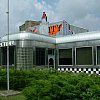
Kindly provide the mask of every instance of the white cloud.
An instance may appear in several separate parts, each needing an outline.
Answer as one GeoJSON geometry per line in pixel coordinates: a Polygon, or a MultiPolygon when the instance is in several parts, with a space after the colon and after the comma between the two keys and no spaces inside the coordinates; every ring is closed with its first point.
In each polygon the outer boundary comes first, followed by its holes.
{"type": "Polygon", "coordinates": [[[99,28],[100,24],[99,21],[100,23],[100,18],[96,16],[95,16],[92,14],[88,14],[83,18],[85,19],[81,19],[74,21],[74,24],[78,25],[79,27],[79,25],[85,27],[85,28],[89,28],[90,30],[97,31],[97,30],[100,31],[100,26],[99,28]]]}
{"type": "Polygon", "coordinates": [[[59,19],[66,19],[69,23],[78,25],[79,27],[80,25],[84,27],[84,26],[90,29],[91,30],[100,30],[100,28],[99,29],[98,25],[100,26],[99,19],[100,21],[100,15],[99,11],[100,7],[100,0],[73,0],[75,1],[71,0],[59,0],[58,4],[57,5],[56,12],[58,13],[59,19]]]}
{"type": "MultiPolygon", "coordinates": [[[[44,1],[42,0],[41,1],[41,2],[37,0],[9,0],[10,2],[10,31],[11,33],[14,32],[18,31],[18,27],[20,24],[25,22],[25,20],[40,20],[41,18],[42,12],[45,11],[47,12],[47,15],[52,16],[54,13],[52,7],[44,1]]],[[[2,0],[0,1],[1,15],[3,16],[0,16],[1,21],[0,19],[0,21],[2,24],[0,32],[2,34],[6,34],[7,32],[7,14],[5,13],[7,10],[7,0],[2,0]]]]}
{"type": "MultiPolygon", "coordinates": [[[[41,19],[41,15],[44,10],[47,13],[48,19],[49,22],[53,22],[58,21],[65,20],[69,23],[77,25],[83,27],[85,27],[91,30],[100,30],[100,15],[99,11],[100,7],[100,0],[52,0],[54,1],[46,0],[9,0],[10,2],[10,33],[18,31],[18,26],[22,24],[20,23],[24,23],[25,20],[39,20],[41,19]]],[[[0,24],[1,22],[0,34],[2,35],[7,33],[7,13],[6,15],[7,9],[7,0],[0,0],[0,24]]]]}

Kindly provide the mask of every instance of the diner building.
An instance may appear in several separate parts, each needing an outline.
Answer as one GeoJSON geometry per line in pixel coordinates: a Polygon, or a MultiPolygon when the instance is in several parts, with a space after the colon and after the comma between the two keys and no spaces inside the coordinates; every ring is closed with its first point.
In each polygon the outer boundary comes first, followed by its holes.
{"type": "MultiPolygon", "coordinates": [[[[28,69],[36,67],[43,68],[45,68],[44,67],[57,69],[59,71],[69,71],[79,73],[79,72],[92,73],[100,74],[100,31],[90,32],[86,29],[71,25],[64,20],[64,21],[57,22],[53,23],[49,23],[47,20],[47,17],[44,11],[41,20],[37,25],[30,26],[25,29],[23,25],[22,24],[22,28],[25,30],[16,33],[10,34],[9,35],[9,61],[10,67],[18,69],[28,69]]],[[[8,43],[7,39],[8,35],[4,35],[6,36],[1,37],[0,48],[0,63],[2,67],[6,67],[7,63],[7,49],[8,43]]],[[[20,30],[22,30],[21,27],[20,25],[20,30]]]]}

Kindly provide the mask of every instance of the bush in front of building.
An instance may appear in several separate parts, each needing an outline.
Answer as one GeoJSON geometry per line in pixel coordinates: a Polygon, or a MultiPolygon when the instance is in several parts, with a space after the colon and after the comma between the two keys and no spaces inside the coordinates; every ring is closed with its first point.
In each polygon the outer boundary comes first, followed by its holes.
{"type": "MultiPolygon", "coordinates": [[[[100,98],[100,76],[95,74],[89,75],[91,74],[78,73],[78,74],[67,72],[59,72],[55,70],[40,69],[24,70],[16,70],[10,69],[10,89],[19,90],[23,90],[23,94],[26,96],[27,100],[67,100],[99,100],[100,98]]],[[[0,69],[0,89],[6,89],[7,87],[6,69],[0,69]]]]}
{"type": "Polygon", "coordinates": [[[55,73],[47,75],[49,76],[49,77],[45,79],[41,78],[37,79],[39,80],[35,79],[32,81],[31,81],[30,85],[23,90],[24,95],[27,97],[27,100],[99,100],[100,98],[100,76],[93,74],[93,75],[81,73],[79,74],[69,73],[65,73],[61,72],[57,74],[55,73]]]}
{"type": "MultiPolygon", "coordinates": [[[[27,75],[26,71],[22,70],[18,70],[10,69],[10,73],[9,71],[10,75],[10,79],[9,80],[10,84],[9,82],[10,86],[10,89],[19,90],[21,90],[26,87],[29,82],[28,81],[28,77],[25,75],[27,75]]],[[[0,69],[0,90],[3,90],[1,89],[6,90],[7,88],[7,73],[6,69],[0,69]]]]}
{"type": "MultiPolygon", "coordinates": [[[[30,82],[34,80],[35,78],[36,80],[43,79],[47,79],[48,78],[50,73],[53,74],[55,71],[56,70],[53,70],[50,72],[46,69],[40,70],[42,69],[38,69],[24,70],[20,69],[22,70],[20,70],[10,69],[10,73],[9,71],[10,77],[9,81],[10,83],[10,89],[17,90],[23,90],[23,88],[24,88],[30,84],[30,82]]],[[[7,73],[6,69],[0,69],[0,90],[2,90],[3,88],[3,90],[7,89],[7,73]]]]}
{"type": "Polygon", "coordinates": [[[0,90],[6,89],[7,87],[7,79],[6,74],[7,74],[5,69],[1,69],[0,67],[0,90]]]}

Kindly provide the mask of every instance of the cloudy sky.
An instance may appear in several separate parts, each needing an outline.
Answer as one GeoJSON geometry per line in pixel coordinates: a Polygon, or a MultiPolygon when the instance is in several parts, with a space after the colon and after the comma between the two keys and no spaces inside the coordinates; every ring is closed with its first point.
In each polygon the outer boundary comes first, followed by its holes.
{"type": "MultiPolygon", "coordinates": [[[[75,25],[89,29],[91,31],[100,31],[100,0],[9,0],[11,2],[10,3],[10,33],[13,33],[18,31],[18,26],[22,24],[27,20],[40,20],[41,18],[42,13],[44,10],[47,14],[49,23],[50,22],[53,22],[58,21],[65,20],[69,23],[75,25]]],[[[6,15],[7,9],[7,0],[0,0],[0,36],[7,34],[7,13],[6,15]]]]}

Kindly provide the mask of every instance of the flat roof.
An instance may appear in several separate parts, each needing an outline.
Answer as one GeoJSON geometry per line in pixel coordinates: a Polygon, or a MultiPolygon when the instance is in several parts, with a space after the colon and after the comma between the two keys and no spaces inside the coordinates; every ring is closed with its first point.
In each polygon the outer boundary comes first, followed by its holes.
{"type": "MultiPolygon", "coordinates": [[[[90,32],[81,33],[77,34],[67,35],[60,37],[55,37],[47,35],[42,34],[38,34],[30,32],[27,32],[23,31],[25,32],[20,32],[12,34],[9,35],[9,39],[10,41],[19,40],[31,40],[35,41],[33,40],[44,42],[57,44],[62,43],[76,42],[80,41],[93,40],[100,40],[100,31],[90,32]]],[[[7,41],[7,35],[3,36],[5,37],[1,37],[1,42],[3,42],[7,41]]]]}

